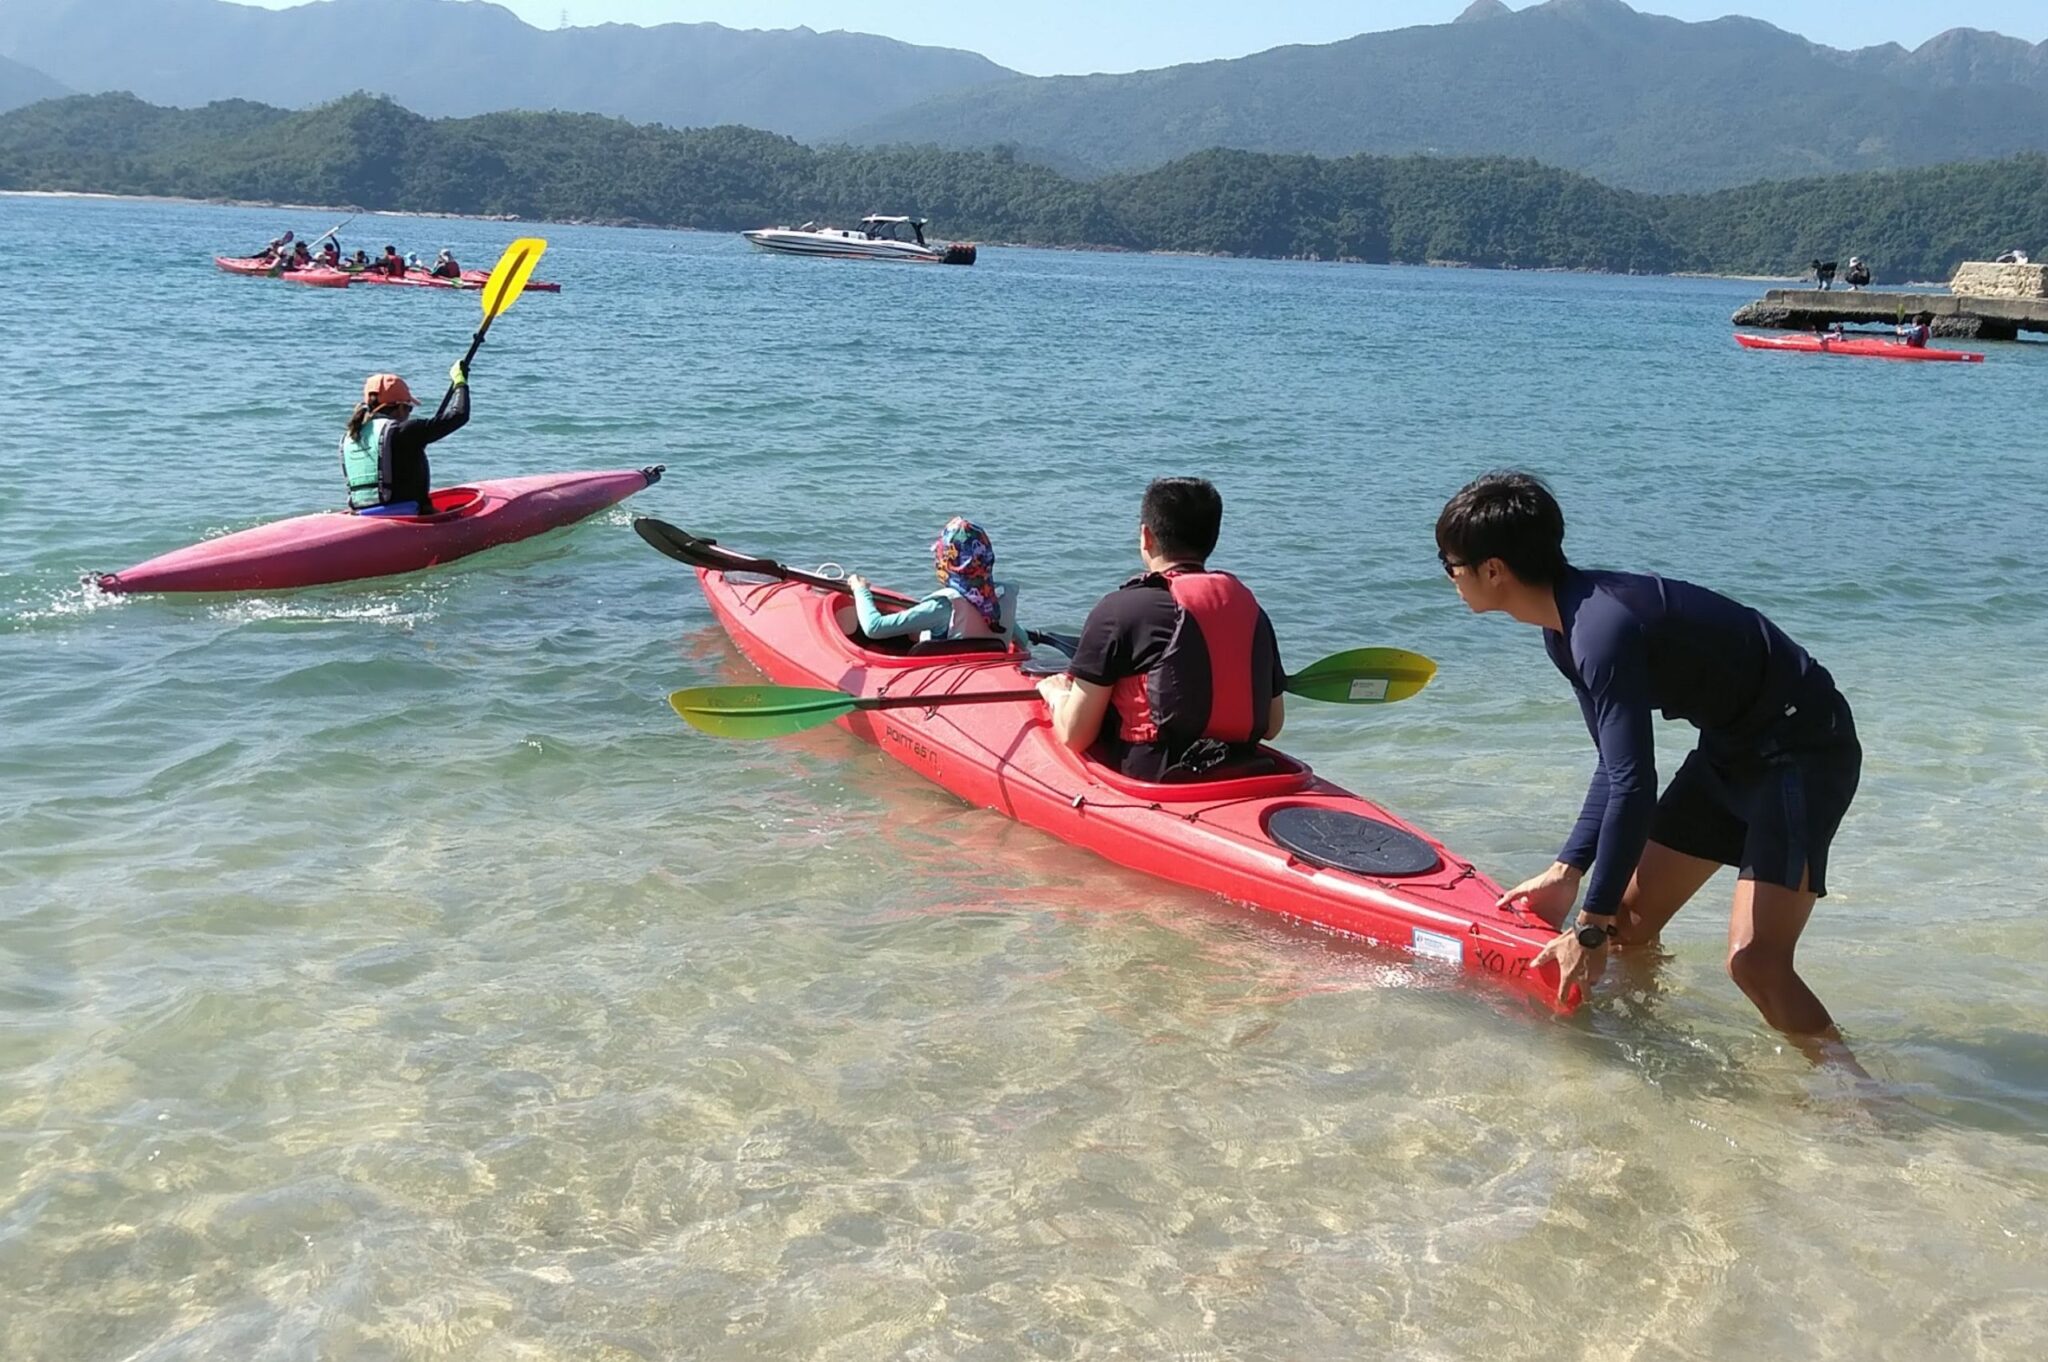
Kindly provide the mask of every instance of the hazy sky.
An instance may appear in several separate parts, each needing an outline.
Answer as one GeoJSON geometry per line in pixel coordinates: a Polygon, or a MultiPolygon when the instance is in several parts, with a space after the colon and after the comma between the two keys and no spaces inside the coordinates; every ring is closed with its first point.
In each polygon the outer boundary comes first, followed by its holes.
{"type": "MultiPolygon", "coordinates": [[[[1242,55],[1282,44],[1331,42],[1360,32],[1449,21],[1468,0],[1170,0],[1024,0],[892,0],[889,4],[859,5],[840,0],[496,0],[534,24],[553,28],[565,13],[572,24],[712,21],[739,28],[848,28],[917,43],[964,48],[1030,74],[1122,71],[1242,55]]],[[[1741,12],[1839,48],[1895,41],[1912,46],[1951,26],[1991,29],[2038,42],[2048,39],[2048,0],[1732,0],[1633,0],[1638,9],[1694,20],[1741,12]]],[[[246,0],[273,8],[288,7],[303,0],[246,0]]],[[[1531,0],[1506,0],[1519,10],[1531,0]]]]}

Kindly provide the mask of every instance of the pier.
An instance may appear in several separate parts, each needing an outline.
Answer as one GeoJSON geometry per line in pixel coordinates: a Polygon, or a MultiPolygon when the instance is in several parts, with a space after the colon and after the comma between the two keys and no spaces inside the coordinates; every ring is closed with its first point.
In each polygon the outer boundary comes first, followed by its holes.
{"type": "Polygon", "coordinates": [[[2048,265],[1969,263],[1960,268],[1946,293],[1806,288],[1768,290],[1762,300],[1747,304],[1733,314],[1733,323],[1742,327],[1812,330],[1834,324],[1892,324],[1921,312],[1932,314],[1931,329],[1936,336],[1989,341],[2017,339],[2019,331],[2048,332],[2048,265]]]}

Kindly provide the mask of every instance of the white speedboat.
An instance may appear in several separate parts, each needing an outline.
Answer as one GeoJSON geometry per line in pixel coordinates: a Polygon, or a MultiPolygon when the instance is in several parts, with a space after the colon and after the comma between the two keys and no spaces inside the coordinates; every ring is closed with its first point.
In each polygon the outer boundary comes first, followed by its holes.
{"type": "Polygon", "coordinates": [[[782,253],[840,258],[897,260],[954,264],[973,264],[977,255],[974,244],[953,242],[938,248],[926,242],[923,232],[924,220],[906,217],[872,215],[862,219],[857,229],[822,227],[810,222],[798,227],[763,228],[742,232],[743,237],[759,249],[782,253]]]}

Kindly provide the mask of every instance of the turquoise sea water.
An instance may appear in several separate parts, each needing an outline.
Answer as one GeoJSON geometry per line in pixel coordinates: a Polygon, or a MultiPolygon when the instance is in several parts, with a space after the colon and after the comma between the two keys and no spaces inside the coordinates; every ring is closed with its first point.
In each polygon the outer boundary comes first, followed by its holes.
{"type": "MultiPolygon", "coordinates": [[[[428,393],[475,325],[473,296],[301,289],[218,274],[207,258],[340,215],[0,197],[0,910],[0,1335],[18,1358],[2020,1358],[2048,1350],[2048,926],[2048,498],[2039,412],[2048,347],[1994,345],[1984,366],[1914,366],[1739,352],[1725,318],[1754,285],[985,250],[971,271],[768,258],[725,236],[555,227],[542,273],[565,284],[503,318],[476,366],[473,426],[434,451],[439,480],[667,462],[661,486],[573,530],[416,577],[266,597],[105,599],[76,582],[198,538],[338,501],[335,439],[364,373],[395,368],[428,393]],[[662,702],[671,688],[748,677],[685,575],[626,528],[651,513],[742,547],[916,586],[935,527],[957,512],[988,525],[1034,623],[1071,625],[1132,566],[1136,494],[1158,473],[1213,476],[1230,506],[1221,559],[1260,590],[1295,666],[1346,645],[1399,644],[1440,660],[1431,690],[1396,709],[1293,708],[1286,746],[1510,880],[1546,864],[1573,815],[1592,756],[1570,696],[1527,629],[1465,614],[1436,566],[1429,526],[1446,494],[1502,463],[1544,472],[1565,498],[1576,559],[1690,576],[1763,607],[1832,668],[1855,704],[1868,763],[1801,958],[1879,1089],[1819,1074],[1763,1027],[1719,969],[1730,881],[1718,880],[1671,928],[1669,962],[1562,1021],[1474,984],[1135,876],[958,803],[834,729],[771,745],[723,745],[683,730],[662,702]]],[[[344,237],[491,263],[511,226],[364,218],[344,237]]]]}

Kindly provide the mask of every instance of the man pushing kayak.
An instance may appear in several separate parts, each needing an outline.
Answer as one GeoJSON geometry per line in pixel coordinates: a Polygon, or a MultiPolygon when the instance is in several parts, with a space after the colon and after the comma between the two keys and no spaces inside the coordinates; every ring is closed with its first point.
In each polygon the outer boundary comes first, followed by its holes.
{"type": "Polygon", "coordinates": [[[1283,727],[1285,677],[1271,623],[1249,589],[1231,575],[1206,567],[1220,534],[1223,500],[1211,483],[1195,478],[1163,478],[1150,483],[1141,503],[1138,547],[1146,571],[1100,601],[1091,611],[1067,672],[1040,681],[1057,740],[1139,780],[1174,781],[1214,778],[1225,763],[1241,763],[1283,727]]]}
{"type": "Polygon", "coordinates": [[[1563,932],[1542,953],[1560,965],[1560,997],[1574,982],[1589,989],[1603,972],[1610,942],[1627,947],[1648,943],[1722,865],[1738,866],[1726,968],[1770,1025],[1788,1034],[1838,1040],[1829,1012],[1795,971],[1795,947],[1824,886],[1829,844],[1856,791],[1862,757],[1850,709],[1828,671],[1758,611],[1675,578],[1575,568],[1564,556],[1564,514],[1546,486],[1526,472],[1495,472],[1469,483],[1445,505],[1435,528],[1440,560],[1464,602],[1476,613],[1499,611],[1542,630],[1546,652],[1574,690],[1599,757],[1579,819],[1553,865],[1505,893],[1560,929],[1590,871],[1576,930],[1563,932]],[[1659,797],[1651,719],[1657,710],[1700,729],[1698,744],[1659,797]]]}

